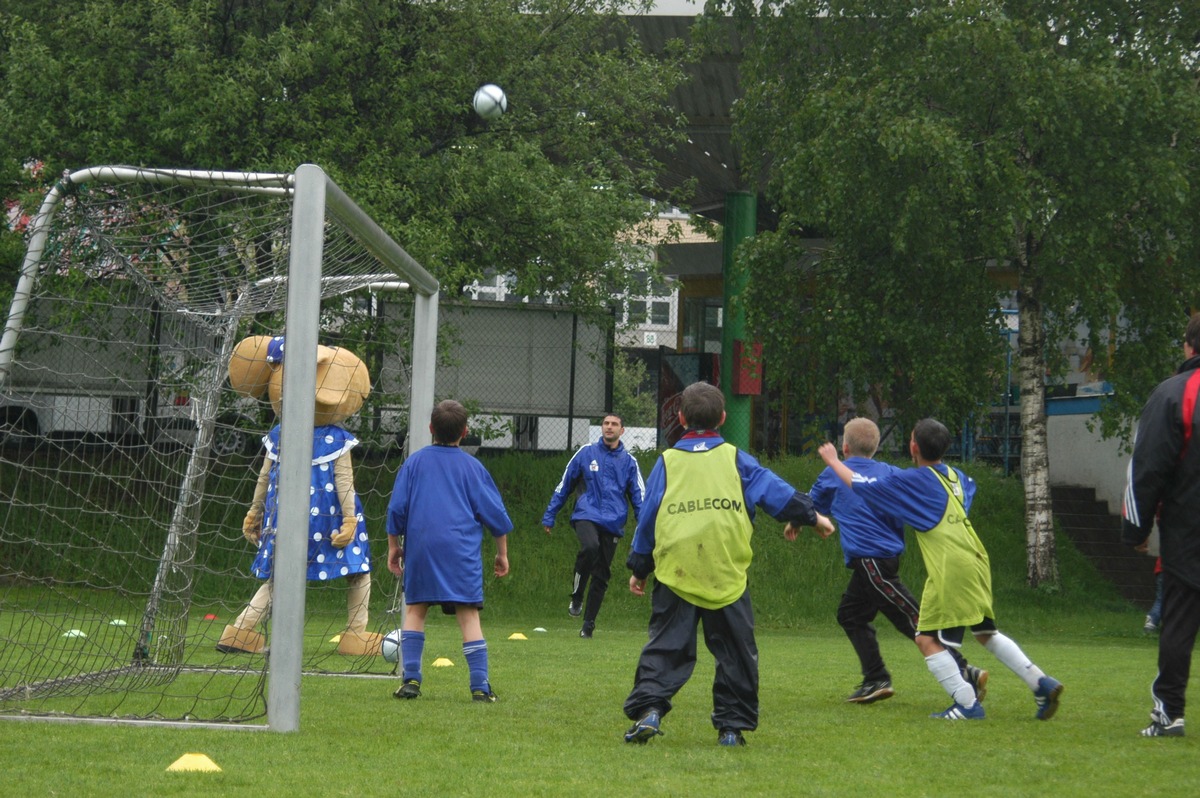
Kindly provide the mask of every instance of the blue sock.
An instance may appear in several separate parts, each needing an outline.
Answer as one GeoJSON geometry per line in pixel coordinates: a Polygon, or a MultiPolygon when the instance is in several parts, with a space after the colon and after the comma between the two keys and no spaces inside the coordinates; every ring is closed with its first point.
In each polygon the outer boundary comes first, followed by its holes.
{"type": "Polygon", "coordinates": [[[403,681],[414,679],[418,682],[422,680],[421,664],[425,640],[425,632],[401,630],[401,652],[403,667],[403,681]]]}
{"type": "Polygon", "coordinates": [[[490,691],[489,677],[488,654],[486,640],[482,639],[463,643],[463,649],[464,657],[469,668],[470,688],[473,691],[477,690],[490,691]]]}

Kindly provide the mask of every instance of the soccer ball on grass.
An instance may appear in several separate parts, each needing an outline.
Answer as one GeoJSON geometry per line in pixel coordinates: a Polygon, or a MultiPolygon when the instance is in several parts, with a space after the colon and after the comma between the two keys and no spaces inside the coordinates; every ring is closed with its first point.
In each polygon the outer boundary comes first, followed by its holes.
{"type": "Polygon", "coordinates": [[[397,663],[400,658],[400,630],[393,630],[384,636],[381,641],[381,655],[388,663],[397,663]]]}

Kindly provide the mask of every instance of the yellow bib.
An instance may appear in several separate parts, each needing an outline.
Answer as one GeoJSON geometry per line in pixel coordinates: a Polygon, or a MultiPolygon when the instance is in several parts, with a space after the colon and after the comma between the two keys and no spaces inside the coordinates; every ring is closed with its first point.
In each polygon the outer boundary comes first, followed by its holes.
{"type": "Polygon", "coordinates": [[[753,530],[736,465],[737,448],[724,442],[711,450],[693,452],[671,449],[664,452],[665,490],[655,521],[656,543],[654,553],[656,577],[684,599],[702,608],[718,609],[734,602],[745,592],[752,553],[750,541],[753,530]]]}
{"type": "Polygon", "coordinates": [[[927,580],[923,589],[920,609],[919,628],[922,632],[979,624],[984,617],[993,618],[990,562],[987,552],[968,519],[961,500],[962,489],[953,469],[949,469],[949,478],[932,469],[948,495],[946,508],[938,525],[927,531],[916,534],[926,567],[927,580]]]}

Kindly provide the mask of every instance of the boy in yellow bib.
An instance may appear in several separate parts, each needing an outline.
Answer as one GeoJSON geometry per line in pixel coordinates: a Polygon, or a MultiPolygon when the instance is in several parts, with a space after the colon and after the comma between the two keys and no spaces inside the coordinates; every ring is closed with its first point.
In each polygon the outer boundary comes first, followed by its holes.
{"type": "Polygon", "coordinates": [[[976,492],[974,481],[941,461],[952,440],[948,428],[930,417],[915,424],[909,447],[915,466],[878,479],[855,473],[839,460],[836,448],[831,442],[821,445],[819,455],[847,486],[873,510],[886,512],[915,529],[927,573],[920,606],[916,644],[926,658],[927,667],[955,702],[946,710],[930,717],[951,720],[985,719],[985,712],[972,686],[962,676],[947,647],[960,648],[968,626],[977,641],[1028,685],[1035,697],[1037,719],[1048,720],[1056,713],[1064,685],[1046,674],[1025,655],[1016,642],[999,632],[994,621],[989,557],[966,515],[976,492]]]}
{"type": "Polygon", "coordinates": [[[698,624],[703,623],[705,644],[716,659],[712,720],[721,746],[745,745],[744,732],[756,729],[758,718],[758,656],[747,573],[752,557],[751,538],[756,505],[788,525],[814,525],[823,536],[832,533],[832,521],[814,510],[810,498],[722,438],[716,429],[725,421],[724,399],[719,389],[705,382],[689,385],[682,394],[678,420],[687,431],[675,446],[661,455],[647,480],[644,498],[627,564],[631,570],[630,590],[643,597],[650,572],[656,574],[648,641],[641,654],[633,688],[624,705],[625,715],[636,722],[625,734],[625,742],[644,743],[661,732],[661,719],[671,710],[671,700],[691,676],[696,662],[698,624]]]}

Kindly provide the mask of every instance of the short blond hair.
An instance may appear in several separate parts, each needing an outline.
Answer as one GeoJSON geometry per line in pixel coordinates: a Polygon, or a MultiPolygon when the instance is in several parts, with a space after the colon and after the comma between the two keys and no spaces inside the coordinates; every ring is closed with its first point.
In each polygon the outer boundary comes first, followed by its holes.
{"type": "Polygon", "coordinates": [[[857,417],[846,422],[844,429],[844,442],[848,449],[850,455],[869,458],[875,454],[878,448],[881,437],[879,428],[873,421],[867,418],[857,417]]]}

